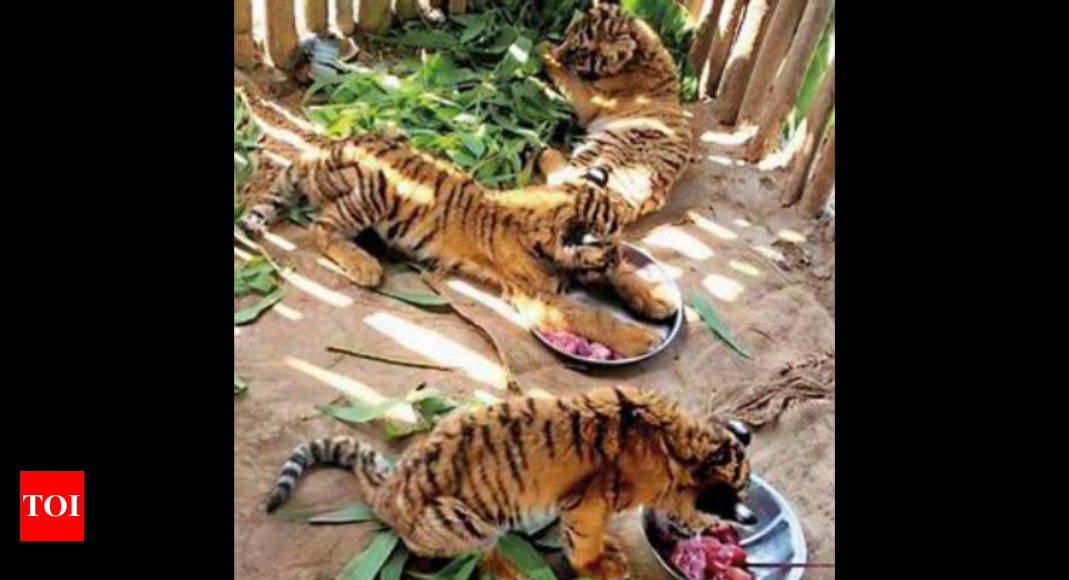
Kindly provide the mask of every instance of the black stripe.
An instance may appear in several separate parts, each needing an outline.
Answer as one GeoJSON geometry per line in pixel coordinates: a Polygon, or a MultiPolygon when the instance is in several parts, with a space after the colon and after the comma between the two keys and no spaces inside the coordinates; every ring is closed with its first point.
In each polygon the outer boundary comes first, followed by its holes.
{"type": "Polygon", "coordinates": [[[618,438],[621,453],[626,453],[630,428],[635,421],[636,417],[636,405],[617,387],[615,391],[617,398],[620,412],[619,417],[619,431],[618,438]]]}
{"type": "Polygon", "coordinates": [[[536,414],[536,404],[534,398],[526,398],[526,409],[527,413],[525,417],[526,421],[528,425],[532,424],[535,420],[536,414]]]}
{"type": "Polygon", "coordinates": [[[581,413],[577,410],[571,410],[571,421],[573,441],[573,445],[576,453],[581,460],[583,455],[582,450],[582,418],[581,413]]]}
{"type": "Polygon", "coordinates": [[[529,470],[529,466],[526,454],[526,450],[523,441],[523,426],[518,422],[513,422],[510,426],[509,430],[513,443],[514,447],[518,450],[519,458],[525,472],[529,470]]]}
{"type": "Polygon", "coordinates": [[[436,465],[440,458],[441,452],[441,445],[437,444],[429,450],[425,456],[426,470],[427,478],[432,488],[432,493],[436,496],[441,495],[441,488],[437,478],[436,465]]]}
{"type": "Polygon", "coordinates": [[[299,467],[288,464],[281,470],[280,478],[286,477],[294,479],[299,478],[301,471],[299,467]]]}
{"type": "Polygon", "coordinates": [[[519,464],[515,456],[514,447],[505,445],[505,449],[506,461],[508,465],[509,469],[519,488],[522,494],[525,489],[525,484],[520,469],[519,464]]]}
{"type": "Polygon", "coordinates": [[[552,421],[547,419],[543,425],[543,431],[549,453],[551,459],[555,457],[555,448],[553,434],[553,428],[552,421]]]}
{"type": "Polygon", "coordinates": [[[606,424],[607,418],[600,413],[594,412],[595,430],[595,434],[592,446],[591,455],[591,460],[594,460],[595,456],[599,456],[604,459],[606,457],[604,449],[606,430],[607,426],[606,424]]]}
{"type": "Polygon", "coordinates": [[[461,509],[453,509],[454,514],[464,527],[470,536],[481,541],[486,539],[485,537],[474,525],[467,514],[461,509]]]}

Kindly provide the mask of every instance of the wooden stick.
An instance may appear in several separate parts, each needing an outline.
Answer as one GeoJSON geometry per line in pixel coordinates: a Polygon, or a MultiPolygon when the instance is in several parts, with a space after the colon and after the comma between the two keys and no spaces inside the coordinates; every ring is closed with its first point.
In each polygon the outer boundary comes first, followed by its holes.
{"type": "Polygon", "coordinates": [[[798,95],[814,51],[829,20],[835,4],[834,0],[810,0],[803,15],[796,34],[783,66],[783,70],[773,85],[771,94],[757,131],[747,151],[747,158],[751,161],[758,161],[774,149],[778,142],[783,124],[798,95]]]}
{"type": "Polygon", "coordinates": [[[709,59],[708,67],[701,83],[700,94],[715,97],[719,86],[723,71],[735,39],[739,25],[749,0],[724,0],[724,6],[720,15],[709,59]]]}
{"type": "Polygon", "coordinates": [[[252,9],[251,0],[234,0],[234,62],[236,66],[250,67],[256,63],[256,50],[252,35],[252,9]]]}
{"type": "Polygon", "coordinates": [[[357,28],[360,32],[367,34],[381,34],[385,32],[389,29],[391,17],[390,4],[390,0],[359,0],[359,6],[357,28]]]}
{"type": "Polygon", "coordinates": [[[285,70],[291,69],[295,62],[298,44],[298,39],[295,21],[295,9],[293,0],[267,0],[267,40],[268,52],[274,65],[278,68],[285,70]]]}
{"type": "Polygon", "coordinates": [[[800,205],[802,213],[809,217],[816,217],[820,215],[827,203],[835,183],[835,128],[832,126],[830,133],[824,141],[813,164],[813,170],[807,181],[800,205]]]}
{"type": "Polygon", "coordinates": [[[716,116],[722,124],[732,125],[736,123],[739,111],[754,67],[756,52],[762,41],[777,0],[751,0],[740,29],[725,72],[717,102],[716,116]]]}
{"type": "Polygon", "coordinates": [[[335,14],[336,24],[340,33],[347,37],[353,34],[355,29],[354,0],[332,0],[335,7],[335,14]]]}
{"type": "Polygon", "coordinates": [[[788,50],[796,28],[806,5],[806,0],[779,0],[770,22],[762,44],[739,111],[738,124],[751,125],[758,122],[772,84],[788,50]]]}
{"type": "Polygon", "coordinates": [[[304,0],[303,8],[306,26],[310,32],[321,38],[325,38],[329,32],[328,5],[328,0],[304,0]]]}
{"type": "Polygon", "coordinates": [[[784,206],[789,206],[794,204],[800,199],[813,163],[817,149],[825,133],[826,125],[835,104],[835,64],[833,60],[824,78],[805,121],[806,127],[804,140],[791,161],[791,173],[782,200],[784,206]]]}
{"type": "Polygon", "coordinates": [[[691,49],[689,57],[698,77],[701,78],[702,72],[709,60],[713,42],[715,38],[718,21],[724,4],[724,0],[707,0],[710,4],[709,9],[700,18],[691,49]]]}

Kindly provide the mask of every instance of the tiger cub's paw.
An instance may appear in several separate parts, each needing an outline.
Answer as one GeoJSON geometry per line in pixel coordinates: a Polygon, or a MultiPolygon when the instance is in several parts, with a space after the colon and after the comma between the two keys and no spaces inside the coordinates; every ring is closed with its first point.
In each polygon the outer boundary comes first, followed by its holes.
{"type": "Polygon", "coordinates": [[[616,538],[606,537],[604,551],[599,557],[579,570],[580,575],[598,580],[622,580],[629,577],[629,567],[626,553],[616,538]]]}
{"type": "Polygon", "coordinates": [[[664,320],[676,314],[680,307],[678,296],[667,280],[663,280],[658,271],[641,269],[623,259],[608,272],[608,280],[620,298],[634,314],[653,320],[664,320]]]}
{"type": "Polygon", "coordinates": [[[604,344],[616,353],[626,358],[636,357],[650,352],[661,343],[663,339],[660,333],[644,325],[631,323],[617,319],[613,327],[604,333],[598,333],[596,340],[604,344]]]}
{"type": "Polygon", "coordinates": [[[267,232],[268,226],[268,220],[255,208],[251,208],[244,213],[237,223],[238,227],[244,234],[250,238],[255,239],[261,238],[267,232]]]}

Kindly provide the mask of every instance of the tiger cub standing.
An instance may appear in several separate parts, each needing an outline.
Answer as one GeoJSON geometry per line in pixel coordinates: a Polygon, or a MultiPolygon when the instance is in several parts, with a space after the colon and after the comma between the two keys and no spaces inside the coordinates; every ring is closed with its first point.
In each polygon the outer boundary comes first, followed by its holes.
{"type": "Polygon", "coordinates": [[[267,509],[272,512],[288,499],[303,471],[313,464],[329,464],[353,470],[374,513],[400,535],[410,550],[421,556],[442,557],[493,549],[500,534],[533,518],[560,515],[562,544],[577,574],[599,580],[615,580],[627,577],[627,560],[618,541],[605,533],[613,514],[642,504],[664,510],[676,521],[696,529],[710,523],[711,515],[745,522],[753,517],[741,502],[748,486],[750,469],[745,450],[752,435],[742,424],[701,421],[687,416],[674,404],[649,391],[620,387],[596,389],[586,394],[553,399],[522,398],[449,416],[426,438],[406,450],[392,469],[374,449],[349,437],[326,438],[303,444],[294,449],[269,497],[267,509]]]}
{"type": "MultiPolygon", "coordinates": [[[[604,173],[594,169],[583,177],[563,184],[502,191],[484,189],[471,175],[410,146],[404,138],[379,135],[363,135],[338,142],[306,135],[313,146],[299,160],[280,172],[268,189],[256,192],[239,224],[250,235],[260,235],[294,197],[305,195],[320,207],[320,214],[310,228],[315,245],[323,254],[342,268],[355,284],[369,288],[381,284],[383,265],[352,240],[364,230],[374,230],[392,249],[442,270],[456,271],[475,280],[497,286],[533,328],[576,332],[629,358],[648,352],[662,340],[653,328],[616,318],[609,310],[567,300],[562,295],[572,273],[603,270],[615,262],[621,230],[619,201],[604,192],[604,173]]],[[[284,126],[288,124],[257,90],[246,89],[246,99],[251,111],[284,126]]]]}

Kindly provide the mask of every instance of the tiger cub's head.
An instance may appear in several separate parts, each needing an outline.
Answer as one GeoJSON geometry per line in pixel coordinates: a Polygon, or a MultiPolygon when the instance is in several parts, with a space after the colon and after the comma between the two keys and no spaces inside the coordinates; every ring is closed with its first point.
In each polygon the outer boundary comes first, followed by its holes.
{"type": "Polygon", "coordinates": [[[556,56],[565,68],[576,72],[580,77],[588,80],[607,77],[618,74],[632,61],[639,49],[633,29],[634,18],[615,4],[601,2],[590,9],[586,14],[570,25],[565,34],[565,40],[556,50],[556,56]]]}
{"type": "Polygon", "coordinates": [[[712,430],[714,437],[699,445],[702,449],[695,456],[697,463],[691,470],[692,484],[696,493],[696,509],[701,512],[713,514],[725,519],[745,524],[755,523],[756,517],[743,503],[750,480],[750,464],[745,450],[752,440],[752,433],[746,425],[738,421],[716,422],[712,430]]]}
{"type": "Polygon", "coordinates": [[[559,212],[543,246],[543,251],[550,254],[552,262],[560,269],[571,272],[602,271],[614,264],[618,256],[618,250],[629,208],[625,203],[609,193],[605,186],[608,179],[606,172],[600,168],[591,168],[584,177],[565,185],[571,196],[571,202],[559,212]]]}

